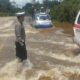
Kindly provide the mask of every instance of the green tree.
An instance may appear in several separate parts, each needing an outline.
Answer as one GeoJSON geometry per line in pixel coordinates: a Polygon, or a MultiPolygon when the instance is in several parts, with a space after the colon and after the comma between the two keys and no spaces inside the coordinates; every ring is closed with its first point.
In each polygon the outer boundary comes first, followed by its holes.
{"type": "Polygon", "coordinates": [[[15,9],[14,10],[14,6],[12,6],[10,2],[8,1],[10,0],[0,0],[0,14],[1,16],[8,15],[12,15],[12,13],[13,13],[15,9]]]}
{"type": "Polygon", "coordinates": [[[77,14],[80,9],[80,0],[64,0],[63,2],[56,6],[56,4],[54,8],[53,6],[51,9],[51,15],[53,19],[56,19],[60,21],[65,21],[73,23],[77,14]]]}

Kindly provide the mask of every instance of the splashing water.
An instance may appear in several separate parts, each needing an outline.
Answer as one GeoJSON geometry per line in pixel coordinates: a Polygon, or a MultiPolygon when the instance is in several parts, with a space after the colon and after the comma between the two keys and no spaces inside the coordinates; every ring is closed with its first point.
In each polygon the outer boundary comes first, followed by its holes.
{"type": "Polygon", "coordinates": [[[79,67],[70,67],[58,66],[54,66],[56,67],[50,70],[41,70],[33,69],[33,65],[30,61],[30,60],[25,61],[22,63],[17,60],[15,60],[11,62],[6,64],[0,71],[0,80],[79,80],[80,78],[80,71],[79,67]]]}
{"type": "Polygon", "coordinates": [[[9,63],[6,64],[5,67],[2,68],[0,72],[0,80],[25,80],[25,72],[30,69],[32,68],[32,64],[29,60],[25,61],[22,63],[17,60],[16,60],[14,61],[13,61],[9,63]]]}

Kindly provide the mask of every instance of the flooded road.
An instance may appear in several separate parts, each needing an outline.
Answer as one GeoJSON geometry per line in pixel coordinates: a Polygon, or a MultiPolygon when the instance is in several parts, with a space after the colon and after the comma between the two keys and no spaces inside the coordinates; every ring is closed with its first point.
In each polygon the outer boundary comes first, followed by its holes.
{"type": "Polygon", "coordinates": [[[63,33],[64,31],[64,30],[60,28],[56,28],[56,26],[49,29],[38,29],[32,28],[30,24],[30,20],[28,16],[25,20],[25,21],[26,37],[26,42],[28,53],[28,61],[27,59],[26,64],[18,62],[18,61],[15,56],[15,40],[14,33],[15,19],[17,18],[11,17],[7,17],[5,18],[1,18],[0,25],[0,80],[79,80],[80,78],[80,68],[79,70],[80,64],[80,55],[76,55],[73,51],[79,47],[73,42],[73,38],[72,34],[63,33]]]}

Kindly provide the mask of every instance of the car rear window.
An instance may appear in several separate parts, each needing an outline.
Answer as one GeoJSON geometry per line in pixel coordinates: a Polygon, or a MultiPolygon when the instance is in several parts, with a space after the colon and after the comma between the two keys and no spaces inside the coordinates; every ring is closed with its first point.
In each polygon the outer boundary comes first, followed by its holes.
{"type": "Polygon", "coordinates": [[[39,15],[39,19],[44,20],[50,20],[50,17],[47,15],[41,15],[40,17],[39,15]]]}
{"type": "Polygon", "coordinates": [[[80,15],[79,15],[77,23],[80,24],[80,15]]]}

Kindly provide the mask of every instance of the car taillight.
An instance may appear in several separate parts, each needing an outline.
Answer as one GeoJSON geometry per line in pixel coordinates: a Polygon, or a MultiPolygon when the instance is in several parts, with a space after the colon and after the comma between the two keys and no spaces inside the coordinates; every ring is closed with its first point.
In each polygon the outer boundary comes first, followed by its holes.
{"type": "Polygon", "coordinates": [[[80,24],[76,24],[75,23],[74,28],[80,28],[80,24]]]}
{"type": "Polygon", "coordinates": [[[79,30],[80,32],[80,24],[75,24],[73,27],[74,34],[79,30]]]}

